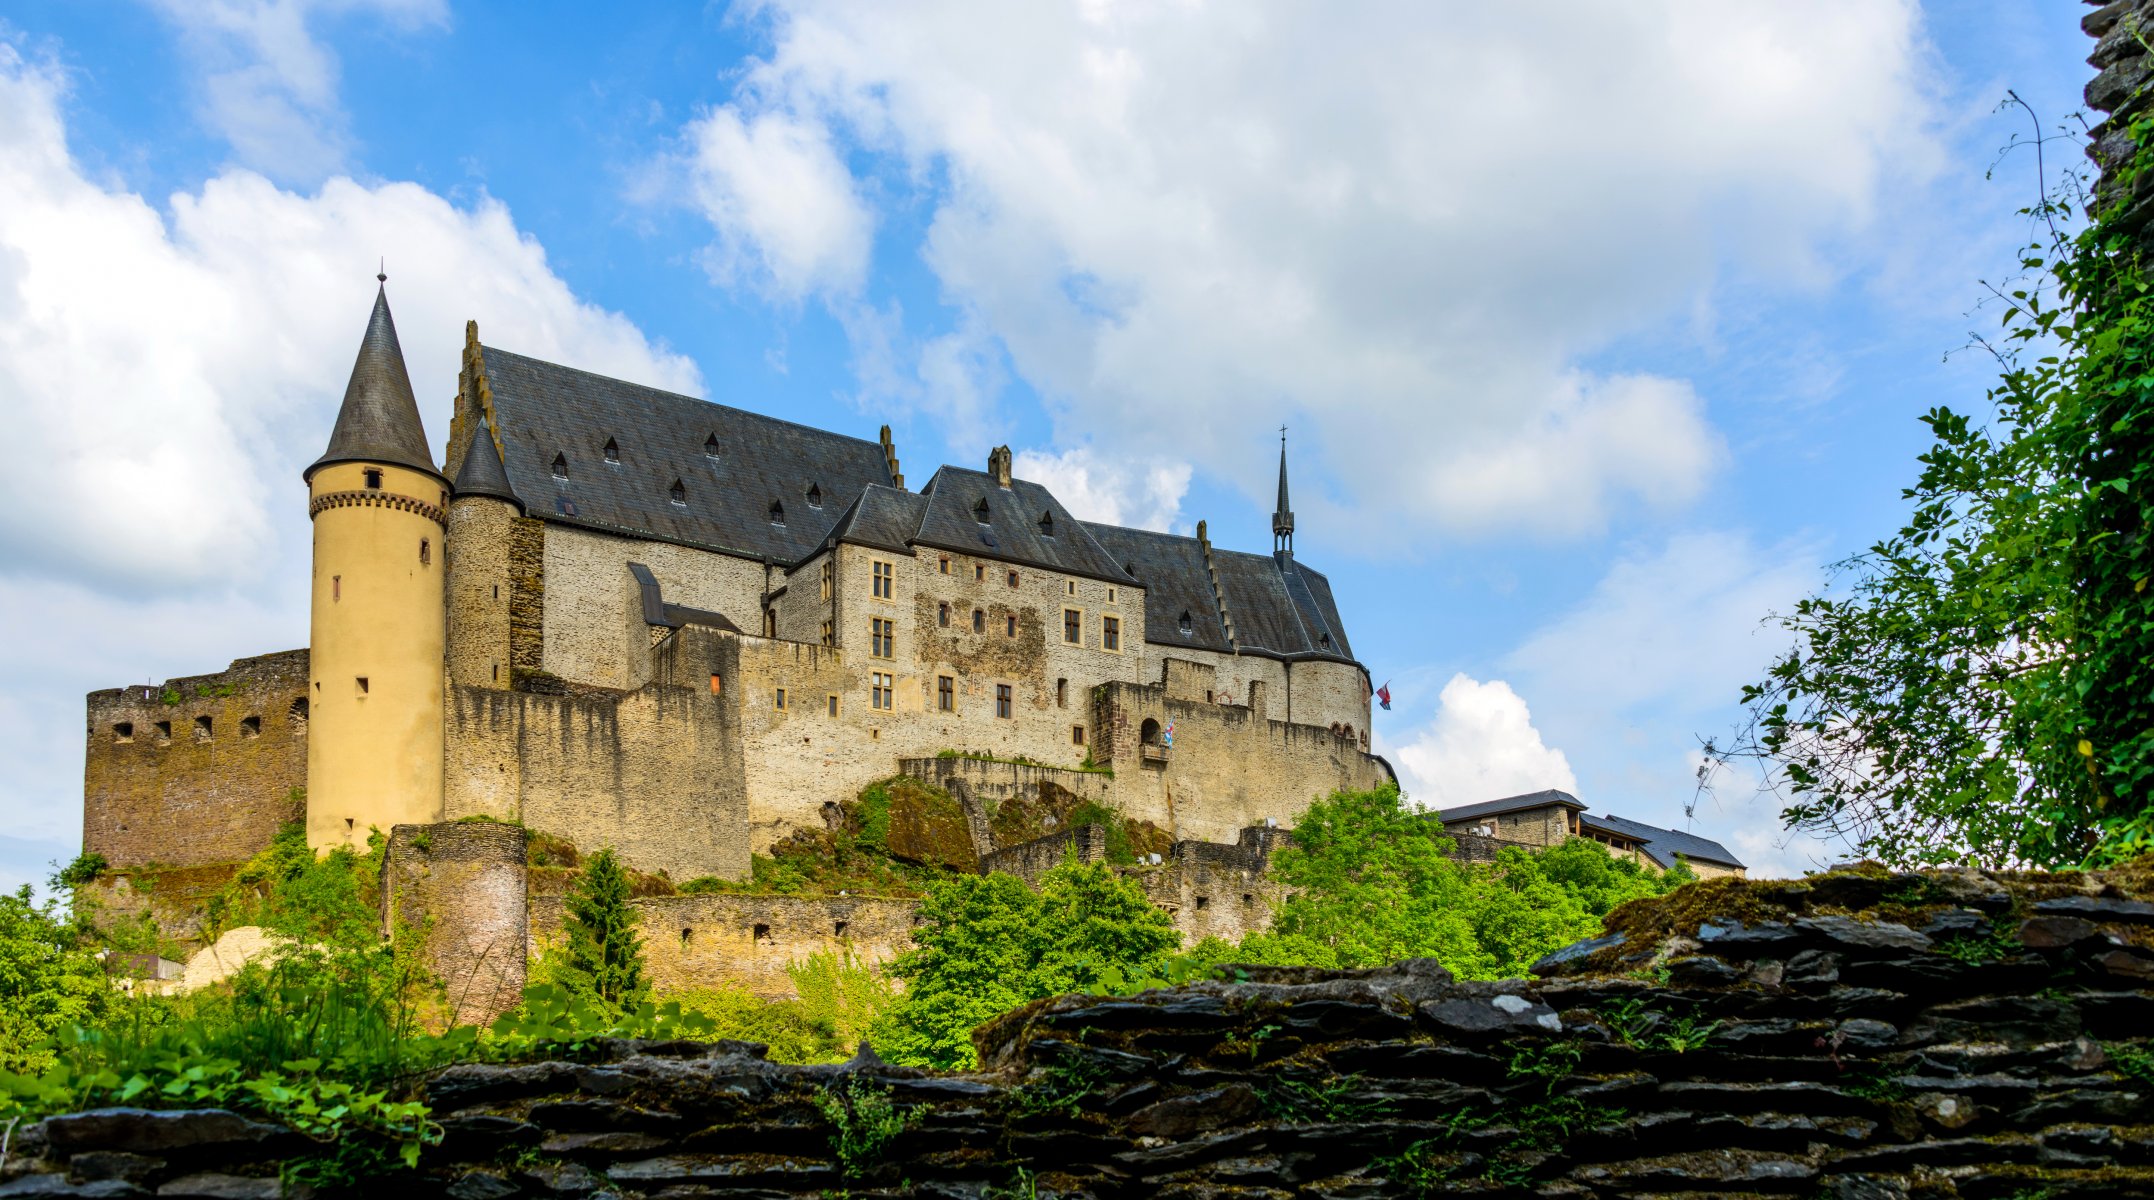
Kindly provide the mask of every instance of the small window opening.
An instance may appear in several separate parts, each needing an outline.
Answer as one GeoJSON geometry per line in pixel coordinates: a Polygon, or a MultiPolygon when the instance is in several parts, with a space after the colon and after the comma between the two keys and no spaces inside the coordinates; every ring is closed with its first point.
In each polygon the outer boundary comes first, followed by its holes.
{"type": "Polygon", "coordinates": [[[769,507],[769,522],[775,525],[785,525],[784,511],[781,502],[773,501],[769,507]]]}
{"type": "Polygon", "coordinates": [[[975,564],[975,582],[984,582],[985,572],[985,568],[984,564],[975,564]]]}
{"type": "Polygon", "coordinates": [[[833,694],[827,696],[827,710],[828,716],[835,718],[840,715],[840,704],[838,695],[833,694]]]}
{"type": "Polygon", "coordinates": [[[680,931],[680,944],[684,950],[690,946],[693,932],[692,927],[683,926],[680,931]]]}
{"type": "Polygon", "coordinates": [[[1205,896],[1197,896],[1195,899],[1195,908],[1200,911],[1207,909],[1209,904],[1209,897],[1205,896]]]}
{"type": "Polygon", "coordinates": [[[1017,636],[1018,628],[1018,618],[1014,614],[1006,616],[1006,637],[1013,638],[1017,636]]]}
{"type": "Polygon", "coordinates": [[[1058,707],[1067,707],[1068,679],[1059,677],[1056,681],[1056,703],[1058,707]]]}
{"type": "Polygon", "coordinates": [[[775,689],[774,704],[774,708],[779,711],[786,710],[786,688],[780,687],[775,689]]]}
{"type": "Polygon", "coordinates": [[[341,600],[341,575],[333,575],[332,580],[332,601],[336,602],[341,600]]]}
{"type": "Polygon", "coordinates": [[[945,555],[939,557],[939,573],[946,575],[951,574],[951,565],[949,557],[945,555]]]}
{"type": "Polygon", "coordinates": [[[499,663],[493,663],[491,669],[491,677],[493,682],[498,682],[499,678],[499,663]]]}
{"type": "Polygon", "coordinates": [[[836,920],[833,924],[833,928],[834,938],[846,938],[849,927],[849,922],[844,920],[836,920]]]}
{"type": "Polygon", "coordinates": [[[292,699],[286,715],[288,723],[293,726],[296,733],[304,734],[309,717],[309,700],[303,696],[292,699]]]}
{"type": "Polygon", "coordinates": [[[363,696],[369,693],[369,681],[368,677],[361,676],[356,678],[356,694],[363,696]]]}
{"type": "Polygon", "coordinates": [[[950,605],[946,602],[938,602],[938,626],[946,628],[950,623],[950,605]]]}
{"type": "Polygon", "coordinates": [[[1071,741],[1074,746],[1083,746],[1085,743],[1085,730],[1083,725],[1073,725],[1071,728],[1071,741]]]}
{"type": "Polygon", "coordinates": [[[1241,904],[1246,907],[1252,906],[1254,902],[1254,895],[1246,893],[1241,895],[1241,904]]]}
{"type": "Polygon", "coordinates": [[[1328,649],[1331,645],[1331,639],[1327,633],[1320,635],[1319,643],[1322,648],[1328,649]]]}
{"type": "Polygon", "coordinates": [[[348,835],[354,831],[355,819],[347,817],[345,820],[348,835]]]}
{"type": "Polygon", "coordinates": [[[1014,570],[1007,572],[1006,581],[1008,586],[1012,588],[1016,588],[1020,586],[1020,580],[1019,573],[1014,570]]]}
{"type": "Polygon", "coordinates": [[[430,539],[422,538],[419,547],[419,562],[423,565],[429,565],[431,560],[430,539]]]}
{"type": "Polygon", "coordinates": [[[1054,537],[1054,523],[1051,513],[1043,513],[1039,522],[1039,529],[1041,536],[1050,538],[1054,537]]]}
{"type": "Polygon", "coordinates": [[[973,627],[975,633],[984,633],[985,627],[985,617],[984,610],[975,609],[973,613],[973,627]]]}
{"type": "Polygon", "coordinates": [[[822,494],[818,485],[811,483],[806,495],[808,504],[814,508],[821,508],[823,501],[822,494]]]}
{"type": "Polygon", "coordinates": [[[1116,602],[1116,589],[1110,586],[1106,591],[1106,598],[1109,603],[1116,602]]]}
{"type": "Polygon", "coordinates": [[[977,502],[973,509],[976,522],[986,525],[990,520],[990,509],[987,501],[983,496],[977,502]]]}
{"type": "Polygon", "coordinates": [[[1193,633],[1193,615],[1186,609],[1180,614],[1178,621],[1178,627],[1180,632],[1186,635],[1193,633]]]}
{"type": "Polygon", "coordinates": [[[213,724],[211,716],[203,715],[195,718],[193,724],[193,737],[196,742],[205,742],[211,740],[213,735],[213,724]]]}
{"type": "Polygon", "coordinates": [[[713,432],[707,437],[703,447],[703,452],[709,457],[716,458],[719,453],[719,443],[713,432]]]}
{"type": "Polygon", "coordinates": [[[1207,689],[1206,696],[1206,703],[1213,703],[1215,699],[1214,691],[1210,689],[1207,689]]]}
{"type": "Polygon", "coordinates": [[[116,743],[132,743],[134,731],[132,722],[119,722],[112,727],[113,738],[116,743]]]}
{"type": "Polygon", "coordinates": [[[154,723],[157,739],[160,744],[169,743],[172,733],[170,721],[159,721],[154,723]]]}
{"type": "Polygon", "coordinates": [[[684,483],[679,479],[675,479],[672,483],[669,490],[669,498],[672,505],[686,507],[686,495],[684,483]]]}
{"type": "Polygon", "coordinates": [[[564,453],[557,452],[551,464],[551,472],[556,479],[564,480],[568,478],[568,463],[564,453]]]}
{"type": "Polygon", "coordinates": [[[772,940],[770,926],[764,923],[755,923],[752,928],[752,937],[758,944],[769,944],[772,940]]]}
{"type": "Polygon", "coordinates": [[[710,682],[710,691],[712,695],[717,695],[721,694],[722,688],[722,682],[719,674],[714,673],[709,676],[710,682]]]}
{"type": "Polygon", "coordinates": [[[240,726],[240,735],[243,739],[259,737],[261,730],[261,716],[253,715],[242,719],[240,726]]]}
{"type": "Polygon", "coordinates": [[[383,486],[383,470],[370,468],[363,472],[366,487],[370,490],[381,490],[383,486]]]}
{"type": "Polygon", "coordinates": [[[491,586],[491,599],[495,600],[499,600],[499,591],[498,584],[491,586]]]}
{"type": "Polygon", "coordinates": [[[609,438],[603,446],[603,455],[606,463],[618,465],[620,461],[620,454],[616,440],[609,438]]]}

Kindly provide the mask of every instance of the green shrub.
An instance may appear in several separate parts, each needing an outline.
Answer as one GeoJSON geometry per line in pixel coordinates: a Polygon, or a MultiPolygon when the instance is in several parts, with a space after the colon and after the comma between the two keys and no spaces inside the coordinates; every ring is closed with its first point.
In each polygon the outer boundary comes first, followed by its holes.
{"type": "Polygon", "coordinates": [[[55,901],[34,905],[27,884],[13,894],[0,893],[0,1071],[37,1072],[49,1066],[53,1057],[44,1044],[48,1037],[70,1024],[94,1019],[110,1005],[111,989],[104,969],[85,944],[80,928],[61,919],[55,901]]]}
{"type": "Polygon", "coordinates": [[[587,981],[591,990],[602,1002],[621,1010],[632,1009],[644,1000],[647,991],[642,974],[642,942],[635,929],[639,916],[629,903],[631,896],[629,878],[610,849],[603,849],[590,858],[565,900],[567,968],[575,977],[587,981]]]}

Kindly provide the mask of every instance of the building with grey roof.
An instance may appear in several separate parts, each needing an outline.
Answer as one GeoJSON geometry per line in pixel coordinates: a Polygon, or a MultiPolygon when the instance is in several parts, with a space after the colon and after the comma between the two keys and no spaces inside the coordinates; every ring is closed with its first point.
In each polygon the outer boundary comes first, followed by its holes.
{"type": "Polygon", "coordinates": [[[1552,846],[1575,836],[1598,842],[1618,855],[1657,869],[1670,869],[1679,861],[1686,861],[1699,876],[1746,875],[1747,867],[1720,843],[1694,834],[1676,831],[1618,817],[1589,815],[1586,804],[1565,791],[1549,789],[1500,799],[1445,808],[1428,814],[1455,834],[1537,848],[1552,846]]]}

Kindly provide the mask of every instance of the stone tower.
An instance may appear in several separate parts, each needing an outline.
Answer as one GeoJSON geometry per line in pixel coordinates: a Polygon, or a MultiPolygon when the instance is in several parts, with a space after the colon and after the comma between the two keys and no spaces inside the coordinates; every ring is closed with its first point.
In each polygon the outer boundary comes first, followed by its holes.
{"type": "Polygon", "coordinates": [[[479,418],[454,479],[448,517],[450,552],[447,581],[447,615],[449,630],[448,676],[453,685],[508,690],[512,683],[510,620],[512,589],[509,573],[509,558],[515,520],[524,514],[507,478],[497,440],[484,417],[479,418]]]}
{"type": "Polygon", "coordinates": [[[445,528],[448,485],[432,460],[383,288],[376,301],[327,449],[305,472],[313,530],[307,830],[310,847],[364,846],[371,828],[442,820],[445,528]]]}

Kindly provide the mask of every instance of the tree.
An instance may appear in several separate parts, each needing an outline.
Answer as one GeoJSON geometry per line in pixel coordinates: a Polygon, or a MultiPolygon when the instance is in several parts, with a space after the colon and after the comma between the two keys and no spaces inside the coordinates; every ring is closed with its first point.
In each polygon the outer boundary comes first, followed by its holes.
{"type": "Polygon", "coordinates": [[[931,885],[919,909],[914,948],[898,957],[890,971],[907,982],[905,998],[874,1029],[874,1044],[892,1062],[947,1069],[970,1067],[976,1060],[970,1032],[982,1022],[1028,1001],[1093,986],[1105,966],[1133,973],[1151,970],[1181,942],[1168,916],[1147,901],[1140,887],[1104,866],[1068,863],[1046,873],[1037,892],[1011,875],[960,876],[931,885]]]}
{"type": "Polygon", "coordinates": [[[628,878],[610,847],[590,857],[565,900],[568,969],[578,981],[587,985],[599,998],[617,1009],[632,1008],[644,999],[648,991],[642,976],[641,940],[635,929],[639,917],[630,904],[631,893],[628,878]]]}
{"type": "Polygon", "coordinates": [[[27,884],[13,894],[0,893],[0,1070],[27,1074],[43,1070],[52,1060],[45,1040],[67,1025],[91,1021],[107,1007],[112,988],[100,962],[83,944],[77,929],[57,915],[56,904],[34,905],[27,884]]]}

